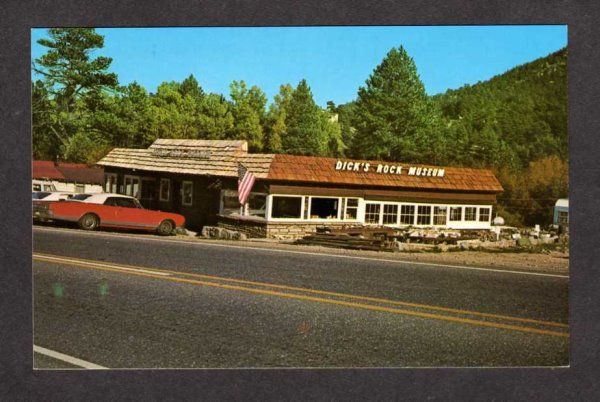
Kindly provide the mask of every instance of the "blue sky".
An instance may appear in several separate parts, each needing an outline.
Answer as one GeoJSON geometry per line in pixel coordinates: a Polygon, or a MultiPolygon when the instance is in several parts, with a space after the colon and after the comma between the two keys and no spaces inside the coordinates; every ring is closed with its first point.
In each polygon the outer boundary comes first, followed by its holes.
{"type": "MultiPolygon", "coordinates": [[[[205,91],[229,94],[229,84],[234,80],[244,80],[250,85],[257,85],[266,93],[270,103],[281,84],[290,83],[295,86],[302,78],[306,78],[317,103],[324,107],[328,99],[340,104],[355,99],[357,91],[391,48],[403,45],[413,59],[428,94],[432,95],[490,78],[518,65],[546,55],[567,45],[567,27],[563,25],[549,26],[459,26],[415,27],[284,27],[262,28],[101,28],[96,30],[105,37],[105,48],[95,53],[114,58],[110,69],[117,74],[122,85],[136,81],[152,93],[162,81],[181,81],[193,73],[205,91]]],[[[47,50],[35,42],[46,35],[46,29],[32,29],[32,58],[39,57],[47,50]]]]}

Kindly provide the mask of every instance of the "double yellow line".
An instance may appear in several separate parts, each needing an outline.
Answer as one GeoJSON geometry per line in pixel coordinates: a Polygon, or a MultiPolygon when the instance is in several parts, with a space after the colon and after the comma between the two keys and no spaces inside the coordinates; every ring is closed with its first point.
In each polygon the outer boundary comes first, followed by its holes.
{"type": "Polygon", "coordinates": [[[124,274],[164,280],[173,282],[212,287],[291,299],[316,302],[369,310],[452,322],[471,325],[561,337],[569,337],[568,332],[547,329],[547,327],[560,328],[569,328],[566,324],[548,321],[494,314],[415,303],[371,297],[282,285],[200,274],[189,273],[170,270],[142,267],[122,264],[108,263],[44,254],[34,253],[33,258],[37,261],[124,274]],[[510,324],[505,322],[531,324],[530,326],[510,324]],[[412,308],[413,310],[398,308],[388,306],[399,306],[412,308]],[[482,319],[474,319],[469,317],[477,317],[482,319]],[[327,296],[327,298],[312,295],[327,296]]]}

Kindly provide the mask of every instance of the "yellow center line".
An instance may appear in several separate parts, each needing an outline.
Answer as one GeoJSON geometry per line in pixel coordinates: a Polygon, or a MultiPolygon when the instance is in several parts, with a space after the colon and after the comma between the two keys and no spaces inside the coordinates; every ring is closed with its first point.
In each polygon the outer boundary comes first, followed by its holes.
{"type": "MultiPolygon", "coordinates": [[[[434,319],[468,324],[487,327],[498,328],[541,334],[563,337],[568,337],[569,333],[499,323],[476,320],[465,318],[430,313],[405,310],[382,306],[328,299],[304,295],[286,293],[263,289],[257,289],[240,286],[182,278],[178,278],[171,276],[165,276],[165,273],[180,275],[184,273],[175,271],[152,269],[156,272],[145,269],[137,269],[133,266],[99,263],[83,260],[38,254],[34,254],[34,259],[47,262],[58,263],[86,268],[127,274],[165,280],[175,282],[207,286],[231,290],[235,290],[264,295],[268,295],[286,298],[312,301],[358,308],[434,319]],[[126,272],[121,268],[127,268],[126,272]]],[[[427,306],[412,303],[398,302],[384,299],[372,298],[322,291],[314,291],[310,289],[298,288],[281,285],[271,285],[257,282],[238,280],[231,280],[236,282],[256,284],[281,288],[331,295],[396,304],[402,304],[412,306],[427,306]]],[[[442,310],[469,314],[466,310],[449,309],[430,306],[430,308],[442,310]]],[[[221,278],[198,274],[187,274],[199,277],[206,277],[214,279],[221,278]]],[[[478,313],[497,318],[509,316],[496,316],[492,314],[478,313]]],[[[531,320],[538,323],[548,323],[543,321],[531,320]]],[[[512,320],[518,317],[508,317],[512,320]]],[[[232,278],[222,278],[228,280],[232,278]]]]}

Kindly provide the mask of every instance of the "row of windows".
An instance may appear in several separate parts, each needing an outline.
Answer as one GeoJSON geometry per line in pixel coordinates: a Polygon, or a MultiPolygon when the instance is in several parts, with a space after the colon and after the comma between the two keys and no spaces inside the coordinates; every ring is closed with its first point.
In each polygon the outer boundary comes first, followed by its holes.
{"type": "MultiPolygon", "coordinates": [[[[365,202],[364,222],[368,224],[399,225],[446,225],[447,221],[456,222],[490,222],[491,207],[469,207],[457,206],[453,207],[424,205],[402,205],[395,203],[385,203],[365,202]]],[[[338,198],[287,196],[272,196],[271,217],[276,219],[343,220],[358,220],[359,198],[338,198]]]]}
{"type": "MultiPolygon", "coordinates": [[[[123,184],[120,193],[138,198],[143,198],[154,191],[154,179],[151,180],[137,176],[125,175],[123,179],[123,184]]],[[[193,181],[182,181],[180,189],[181,199],[181,204],[187,206],[193,206],[193,181]]],[[[159,200],[167,202],[171,200],[171,180],[166,178],[160,178],[159,200]]],[[[106,174],[104,189],[106,193],[117,193],[117,174],[106,174]]]]}
{"type": "Polygon", "coordinates": [[[446,225],[447,221],[456,222],[462,221],[469,222],[490,222],[491,210],[489,207],[466,207],[458,206],[454,207],[421,205],[405,205],[391,204],[371,203],[367,202],[365,205],[365,223],[372,224],[395,225],[397,224],[404,225],[446,225]],[[383,211],[380,210],[383,204],[383,211]],[[476,214],[479,209],[479,215],[476,214]]]}

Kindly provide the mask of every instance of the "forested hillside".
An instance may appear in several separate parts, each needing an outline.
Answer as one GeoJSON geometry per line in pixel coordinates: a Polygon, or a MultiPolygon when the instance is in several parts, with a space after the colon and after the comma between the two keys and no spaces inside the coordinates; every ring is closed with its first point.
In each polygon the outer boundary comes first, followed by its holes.
{"type": "Polygon", "coordinates": [[[473,149],[473,152],[465,152],[452,162],[465,165],[490,167],[495,170],[505,189],[500,198],[500,203],[505,209],[500,213],[515,223],[524,222],[530,224],[548,222],[549,211],[556,199],[568,196],[567,72],[567,50],[563,49],[548,56],[520,66],[484,82],[454,90],[449,90],[445,94],[433,97],[450,132],[463,150],[473,149]]]}
{"type": "Polygon", "coordinates": [[[316,105],[308,82],[304,79],[295,85],[283,82],[279,92],[270,103],[263,91],[242,81],[232,81],[229,94],[207,93],[193,74],[181,82],[163,82],[153,94],[135,82],[125,86],[119,85],[118,77],[108,71],[112,60],[101,55],[105,39],[90,28],[49,29],[48,38],[38,41],[49,50],[32,62],[37,79],[32,82],[32,114],[33,158],[94,163],[114,147],[146,147],[157,138],[243,139],[248,141],[251,151],[360,158],[373,158],[396,161],[493,168],[506,190],[500,200],[500,214],[514,224],[548,223],[551,218],[551,208],[556,198],[567,196],[568,180],[566,49],[511,70],[490,80],[432,97],[427,96],[414,62],[402,46],[391,50],[358,90],[355,101],[337,106],[330,101],[325,109],[316,105]]]}

